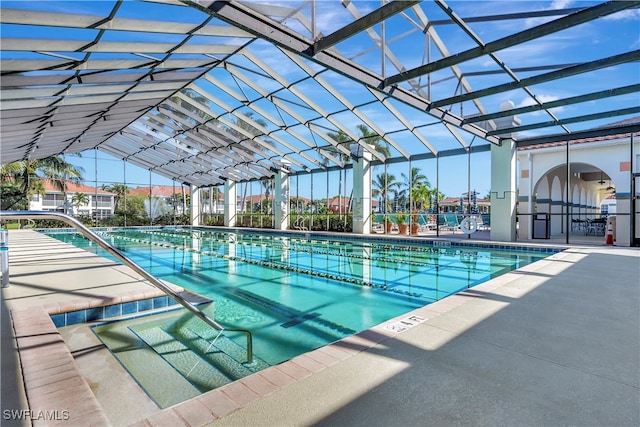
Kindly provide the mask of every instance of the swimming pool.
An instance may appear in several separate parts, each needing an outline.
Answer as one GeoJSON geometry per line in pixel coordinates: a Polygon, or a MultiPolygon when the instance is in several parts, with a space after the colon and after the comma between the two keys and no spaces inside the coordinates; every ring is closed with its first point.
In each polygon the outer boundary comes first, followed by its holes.
{"type": "MultiPolygon", "coordinates": [[[[251,330],[254,337],[255,370],[282,362],[301,354],[369,328],[395,317],[543,258],[553,253],[492,249],[445,242],[430,244],[408,241],[349,239],[343,237],[221,231],[189,228],[105,230],[98,233],[156,277],[176,284],[213,300],[204,311],[227,328],[251,330]]],[[[136,319],[133,324],[99,326],[96,332],[107,345],[116,328],[127,329],[160,354],[173,368],[182,363],[193,367],[193,362],[183,362],[188,352],[179,344],[168,343],[180,333],[192,350],[204,355],[211,352],[206,343],[215,338],[215,331],[206,331],[200,326],[182,327],[189,321],[184,314],[136,319]]],[[[52,236],[103,256],[110,256],[77,233],[46,233],[52,236]]],[[[216,350],[242,353],[243,337],[226,334],[230,340],[216,350]]],[[[201,392],[216,386],[213,382],[197,383],[196,389],[201,392]]],[[[191,384],[203,375],[192,375],[191,384]]]]}

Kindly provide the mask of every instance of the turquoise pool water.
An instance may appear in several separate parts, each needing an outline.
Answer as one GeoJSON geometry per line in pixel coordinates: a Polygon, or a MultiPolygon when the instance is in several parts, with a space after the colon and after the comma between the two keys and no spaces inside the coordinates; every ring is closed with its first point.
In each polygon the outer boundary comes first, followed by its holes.
{"type": "MultiPolygon", "coordinates": [[[[500,250],[463,246],[439,246],[360,240],[332,240],[327,237],[294,237],[270,233],[226,232],[190,229],[128,229],[124,231],[99,232],[103,237],[157,277],[213,299],[211,316],[228,328],[249,329],[254,335],[254,354],[269,364],[275,364],[373,326],[392,318],[545,257],[548,253],[500,250]]],[[[56,238],[108,257],[106,253],[76,233],[48,233],[56,238]]]]}
{"type": "MultiPolygon", "coordinates": [[[[124,303],[120,311],[132,318],[105,321],[119,306],[105,307],[103,321],[92,326],[92,330],[148,395],[161,407],[167,407],[373,326],[543,258],[558,251],[523,251],[511,246],[507,249],[474,247],[452,242],[421,243],[411,239],[399,240],[348,238],[317,235],[297,235],[269,232],[259,234],[242,231],[226,232],[192,228],[146,228],[95,231],[155,276],[211,299],[213,303],[200,305],[201,310],[227,328],[250,330],[253,335],[253,363],[247,363],[247,343],[245,335],[227,330],[222,335],[182,308],[156,314],[132,314],[133,306],[156,306],[156,302],[124,303]]],[[[110,255],[77,233],[48,231],[48,235],[106,257],[110,255]]],[[[65,316],[67,322],[81,316],[83,312],[65,316]]]]}

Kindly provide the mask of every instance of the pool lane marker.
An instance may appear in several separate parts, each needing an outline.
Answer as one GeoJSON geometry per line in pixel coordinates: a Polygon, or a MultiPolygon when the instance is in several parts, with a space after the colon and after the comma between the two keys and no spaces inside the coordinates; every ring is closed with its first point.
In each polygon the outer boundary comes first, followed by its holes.
{"type": "MultiPolygon", "coordinates": [[[[293,267],[273,262],[260,260],[256,260],[235,256],[225,254],[223,255],[213,252],[196,250],[186,246],[177,245],[166,243],[154,242],[147,240],[115,235],[109,235],[111,237],[122,240],[180,250],[188,252],[197,253],[227,260],[240,262],[293,272],[358,285],[395,293],[412,297],[431,299],[422,294],[396,289],[385,284],[379,284],[351,277],[334,274],[322,271],[318,271],[297,267],[293,267]]],[[[99,232],[98,234],[107,235],[107,233],[99,232]]]]}
{"type": "MultiPolygon", "coordinates": [[[[424,262],[408,260],[399,257],[367,256],[337,250],[327,249],[319,249],[311,246],[305,247],[298,245],[293,245],[281,248],[284,250],[293,250],[299,252],[312,254],[336,256],[380,262],[400,264],[431,269],[437,269],[445,266],[430,264],[426,259],[424,262]]],[[[371,249],[376,249],[384,251],[393,250],[398,250],[439,255],[459,256],[462,262],[466,262],[464,258],[487,258],[487,257],[475,251],[468,251],[457,249],[453,252],[449,250],[444,250],[428,248],[424,248],[383,244],[373,244],[371,249]]],[[[140,233],[171,238],[181,238],[181,236],[172,234],[153,231],[141,230],[140,233]]],[[[234,241],[230,243],[237,243],[244,246],[261,247],[267,247],[268,245],[264,243],[259,243],[238,241],[234,241]]],[[[465,271],[469,268],[448,263],[445,268],[452,270],[465,271]]],[[[219,243],[229,243],[229,240],[209,237],[201,237],[207,241],[219,243]]],[[[476,271],[490,274],[492,269],[486,268],[476,267],[476,271]]],[[[183,233],[184,237],[191,237],[189,233],[183,233]]],[[[329,244],[329,241],[320,241],[321,244],[329,244]]],[[[260,240],[264,237],[260,235],[260,240]]],[[[298,240],[291,239],[293,242],[298,240]]]]}

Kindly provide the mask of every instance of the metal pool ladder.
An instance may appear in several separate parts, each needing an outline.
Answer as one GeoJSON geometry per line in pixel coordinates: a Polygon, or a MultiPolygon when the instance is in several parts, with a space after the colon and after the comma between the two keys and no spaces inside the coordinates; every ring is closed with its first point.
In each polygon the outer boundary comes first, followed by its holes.
{"type": "Polygon", "coordinates": [[[51,219],[61,221],[70,225],[87,238],[95,243],[146,279],[146,280],[172,298],[184,307],[213,328],[221,332],[225,331],[242,333],[246,335],[247,343],[247,363],[253,363],[252,333],[248,330],[240,329],[229,329],[225,328],[207,315],[190,302],[186,300],[172,289],[163,283],[145,270],[128,257],[121,251],[111,245],[105,240],[74,218],[63,213],[50,211],[0,211],[0,219],[5,220],[34,219],[51,219]]]}

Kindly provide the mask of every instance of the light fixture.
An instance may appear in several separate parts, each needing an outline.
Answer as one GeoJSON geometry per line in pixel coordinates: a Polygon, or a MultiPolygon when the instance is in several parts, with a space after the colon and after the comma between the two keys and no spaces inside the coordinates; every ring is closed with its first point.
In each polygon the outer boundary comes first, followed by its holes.
{"type": "Polygon", "coordinates": [[[598,184],[602,185],[603,184],[606,182],[603,180],[603,174],[601,170],[600,175],[600,181],[598,181],[598,184]]]}

